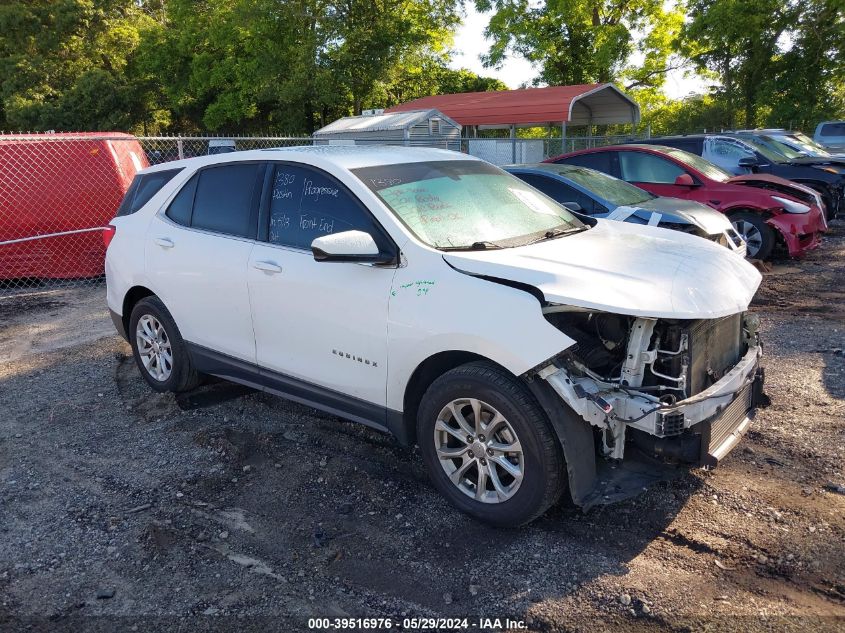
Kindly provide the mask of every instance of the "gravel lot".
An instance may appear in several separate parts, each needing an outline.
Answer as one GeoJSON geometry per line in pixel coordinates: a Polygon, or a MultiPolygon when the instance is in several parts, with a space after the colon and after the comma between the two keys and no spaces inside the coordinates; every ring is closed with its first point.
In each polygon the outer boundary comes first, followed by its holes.
{"type": "Polygon", "coordinates": [[[637,499],[589,511],[558,507],[527,528],[507,532],[483,527],[445,505],[426,480],[419,455],[370,430],[270,396],[218,382],[184,398],[153,394],[139,377],[126,344],[114,334],[103,305],[103,287],[57,291],[0,300],[0,629],[36,628],[153,630],[215,628],[303,630],[311,616],[479,616],[523,619],[531,630],[599,630],[619,627],[672,630],[841,630],[845,623],[845,496],[831,488],[845,485],[845,225],[838,223],[821,248],[801,262],[782,262],[767,274],[754,308],[762,316],[770,407],[762,411],[746,439],[716,471],[695,470],[649,490],[637,499]]]}

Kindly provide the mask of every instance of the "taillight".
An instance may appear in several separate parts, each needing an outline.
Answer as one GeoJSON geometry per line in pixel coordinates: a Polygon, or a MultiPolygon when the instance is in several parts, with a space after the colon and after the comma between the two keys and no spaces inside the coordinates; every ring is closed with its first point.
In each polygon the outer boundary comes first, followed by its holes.
{"type": "Polygon", "coordinates": [[[107,250],[109,246],[116,233],[116,227],[112,225],[109,225],[103,229],[103,233],[102,235],[104,244],[107,250]]]}

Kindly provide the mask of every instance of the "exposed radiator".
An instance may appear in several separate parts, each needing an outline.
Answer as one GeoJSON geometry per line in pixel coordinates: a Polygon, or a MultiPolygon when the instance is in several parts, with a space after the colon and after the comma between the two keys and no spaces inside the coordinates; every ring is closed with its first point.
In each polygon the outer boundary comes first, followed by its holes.
{"type": "Polygon", "coordinates": [[[739,425],[743,422],[752,406],[752,385],[748,384],[738,395],[737,398],[728,405],[722,412],[719,417],[712,422],[708,449],[711,452],[718,448],[739,425]]]}
{"type": "Polygon", "coordinates": [[[740,360],[745,352],[742,333],[742,313],[722,318],[696,321],[689,327],[689,350],[690,358],[688,390],[688,397],[697,394],[715,383],[740,360]]]}

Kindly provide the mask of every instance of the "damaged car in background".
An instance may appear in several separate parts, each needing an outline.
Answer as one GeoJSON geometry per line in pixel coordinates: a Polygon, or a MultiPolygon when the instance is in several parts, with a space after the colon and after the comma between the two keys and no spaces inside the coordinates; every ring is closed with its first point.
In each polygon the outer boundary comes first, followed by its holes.
{"type": "Polygon", "coordinates": [[[674,198],[657,196],[627,182],[604,173],[581,166],[551,163],[505,166],[505,170],[531,185],[579,215],[588,215],[594,217],[667,228],[693,234],[720,244],[744,258],[747,253],[746,244],[726,216],[699,202],[674,198]]]}
{"type": "Polygon", "coordinates": [[[455,507],[491,525],[514,526],[532,521],[565,496],[584,507],[628,497],[662,476],[667,464],[716,465],[741,438],[763,398],[759,323],[747,308],[762,278],[755,268],[727,248],[695,236],[658,227],[578,217],[536,189],[489,163],[457,153],[423,148],[328,146],[242,152],[177,161],[145,170],[137,177],[150,183],[151,195],[114,219],[106,231],[108,304],[116,327],[130,342],[141,377],[156,391],[187,391],[209,374],[242,383],[393,434],[404,445],[418,445],[432,483],[455,507]]]}

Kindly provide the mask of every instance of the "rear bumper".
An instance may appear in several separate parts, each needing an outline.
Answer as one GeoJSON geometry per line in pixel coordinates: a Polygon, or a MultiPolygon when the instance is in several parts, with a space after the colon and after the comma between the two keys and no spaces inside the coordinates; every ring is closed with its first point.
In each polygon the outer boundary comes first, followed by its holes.
{"type": "Polygon", "coordinates": [[[122,316],[110,309],[109,310],[110,316],[115,327],[115,328],[121,337],[128,342],[128,337],[123,321],[122,316]]]}
{"type": "Polygon", "coordinates": [[[827,228],[821,210],[814,206],[808,213],[800,214],[781,213],[768,219],[767,223],[780,233],[787,248],[790,257],[801,257],[809,251],[818,247],[821,241],[821,235],[827,228]]]}

